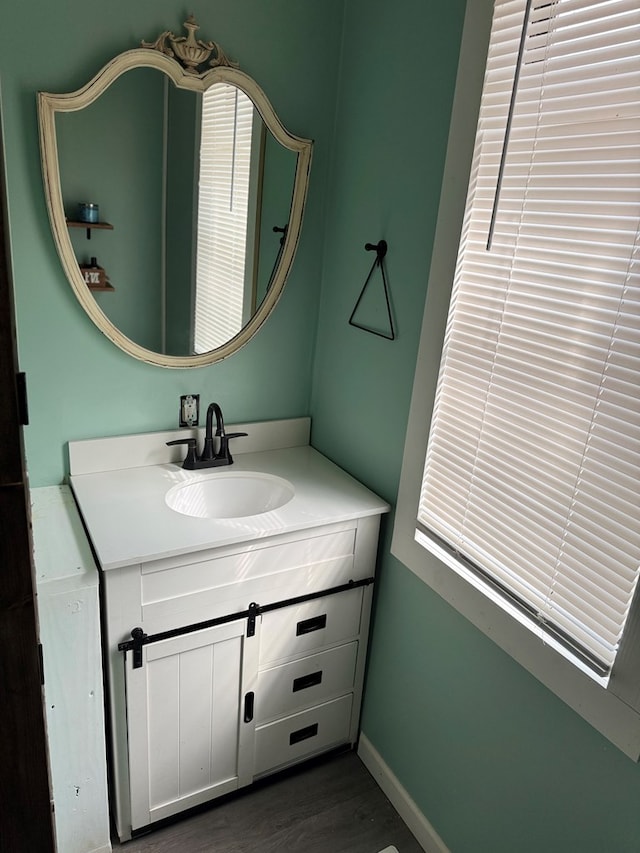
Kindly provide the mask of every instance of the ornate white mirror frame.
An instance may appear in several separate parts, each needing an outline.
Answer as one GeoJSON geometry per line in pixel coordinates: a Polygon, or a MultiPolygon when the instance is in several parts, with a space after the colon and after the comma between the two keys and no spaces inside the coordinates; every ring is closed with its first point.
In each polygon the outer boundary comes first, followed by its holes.
{"type": "Polygon", "coordinates": [[[194,36],[197,26],[191,17],[185,24],[189,36],[179,38],[166,31],[153,43],[142,42],[142,47],[124,52],[109,62],[86,85],[74,92],[64,94],[38,93],[38,110],[42,164],[46,200],[54,239],[64,270],[77,298],[93,322],[114,344],[133,357],[152,364],[172,368],[200,367],[214,363],[234,353],[254,336],[273,310],[282,292],[293,262],[299,239],[307,193],[313,141],[292,135],[285,129],[264,92],[253,79],[233,66],[216,43],[197,41],[194,36]],[[297,155],[290,215],[277,265],[265,296],[254,314],[235,336],[223,345],[204,353],[188,355],[167,355],[147,349],[123,334],[98,305],[82,274],[70,237],[63,201],[56,131],[56,115],[81,110],[93,103],[123,74],[135,68],[155,68],[162,72],[179,88],[202,93],[215,83],[228,83],[236,86],[250,98],[268,130],[282,146],[297,155]],[[199,73],[198,67],[208,60],[211,67],[199,73]]]}

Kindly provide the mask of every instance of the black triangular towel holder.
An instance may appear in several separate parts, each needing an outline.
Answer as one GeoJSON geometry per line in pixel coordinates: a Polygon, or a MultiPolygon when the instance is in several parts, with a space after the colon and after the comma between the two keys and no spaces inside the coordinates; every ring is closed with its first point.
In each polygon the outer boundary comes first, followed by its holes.
{"type": "Polygon", "coordinates": [[[368,251],[376,251],[376,257],[351,314],[348,324],[389,340],[395,340],[395,333],[390,303],[389,292],[385,271],[385,267],[383,261],[388,249],[386,241],[382,240],[376,244],[366,243],[364,248],[368,251]],[[376,267],[380,267],[384,289],[385,299],[390,331],[388,334],[354,321],[354,317],[366,291],[368,285],[376,267]]]}

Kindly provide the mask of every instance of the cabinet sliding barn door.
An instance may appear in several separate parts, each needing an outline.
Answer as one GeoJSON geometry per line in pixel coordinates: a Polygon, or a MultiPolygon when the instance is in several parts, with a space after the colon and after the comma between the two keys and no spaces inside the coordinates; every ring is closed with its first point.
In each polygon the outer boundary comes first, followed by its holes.
{"type": "Polygon", "coordinates": [[[255,638],[245,638],[246,619],[155,642],[142,647],[142,667],[133,668],[133,654],[126,655],[126,678],[132,822],[134,830],[234,790],[252,781],[254,720],[245,721],[246,696],[255,686],[245,682],[245,672],[253,680],[256,667],[251,663],[255,638]]]}

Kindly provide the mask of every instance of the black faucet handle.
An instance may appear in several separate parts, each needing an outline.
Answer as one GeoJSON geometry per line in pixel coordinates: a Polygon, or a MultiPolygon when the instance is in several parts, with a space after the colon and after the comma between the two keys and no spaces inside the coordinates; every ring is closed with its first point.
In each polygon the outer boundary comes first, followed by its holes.
{"type": "Polygon", "coordinates": [[[182,465],[182,467],[189,470],[193,470],[196,466],[197,460],[197,442],[194,437],[184,439],[174,440],[166,442],[167,446],[180,445],[187,445],[187,453],[182,465]]]}
{"type": "Polygon", "coordinates": [[[242,437],[249,435],[245,432],[234,432],[232,433],[224,433],[220,438],[220,445],[218,453],[216,454],[216,458],[222,460],[226,460],[226,464],[232,465],[233,461],[229,448],[229,442],[231,438],[242,437]]]}

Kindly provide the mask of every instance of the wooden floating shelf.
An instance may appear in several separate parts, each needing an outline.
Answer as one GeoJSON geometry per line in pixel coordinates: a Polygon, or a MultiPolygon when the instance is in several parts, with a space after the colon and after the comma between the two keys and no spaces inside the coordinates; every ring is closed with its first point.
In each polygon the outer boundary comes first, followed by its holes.
{"type": "Polygon", "coordinates": [[[88,288],[93,291],[97,291],[110,292],[115,291],[115,289],[111,284],[99,285],[95,285],[87,284],[88,288]]]}
{"type": "Polygon", "coordinates": [[[86,229],[86,236],[88,240],[91,239],[91,229],[113,230],[114,226],[106,222],[97,222],[93,223],[74,220],[66,220],[67,227],[72,228],[82,228],[86,229]]]}
{"type": "Polygon", "coordinates": [[[114,226],[112,224],[105,222],[98,222],[94,223],[71,220],[67,220],[67,226],[71,228],[84,228],[88,230],[96,229],[100,229],[113,230],[114,226]]]}

